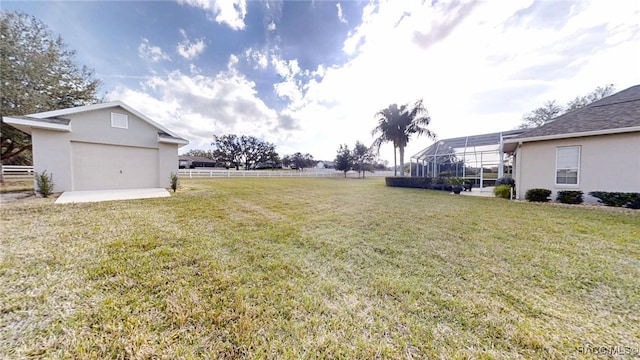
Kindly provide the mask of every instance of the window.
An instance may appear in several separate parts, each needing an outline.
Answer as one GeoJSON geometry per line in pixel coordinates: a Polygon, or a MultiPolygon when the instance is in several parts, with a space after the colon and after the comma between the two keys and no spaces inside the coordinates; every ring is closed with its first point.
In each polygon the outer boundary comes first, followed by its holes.
{"type": "Polygon", "coordinates": [[[580,146],[571,146],[569,147],[558,147],[556,155],[556,185],[578,185],[578,179],[580,163],[580,146]]]}
{"type": "Polygon", "coordinates": [[[111,116],[111,126],[117,128],[128,129],[128,116],[124,114],[114,113],[112,111],[111,116]]]}

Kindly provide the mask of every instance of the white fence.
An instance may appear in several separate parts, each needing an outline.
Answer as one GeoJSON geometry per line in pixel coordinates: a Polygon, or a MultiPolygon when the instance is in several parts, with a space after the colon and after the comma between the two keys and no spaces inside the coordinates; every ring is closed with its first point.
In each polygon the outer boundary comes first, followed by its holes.
{"type": "MultiPolygon", "coordinates": [[[[270,170],[218,170],[196,169],[180,169],[178,173],[180,177],[187,178],[272,178],[295,177],[345,177],[343,172],[327,169],[306,169],[302,171],[298,171],[278,170],[274,171],[270,170]]],[[[381,171],[366,174],[367,177],[393,176],[393,171],[381,171]]],[[[347,174],[348,177],[358,177],[357,172],[350,170],[347,174]]]]}
{"type": "MultiPolygon", "coordinates": [[[[327,169],[318,169],[312,168],[301,171],[290,170],[278,170],[274,171],[268,170],[248,170],[250,171],[243,170],[197,169],[180,169],[178,173],[180,177],[191,178],[265,178],[292,177],[345,177],[343,172],[327,169]]],[[[3,165],[1,170],[5,176],[34,176],[34,166],[25,166],[3,165]]],[[[373,173],[366,172],[366,177],[394,176],[392,171],[377,171],[373,173]]],[[[356,177],[359,175],[354,171],[348,171],[347,177],[356,177]]]]}
{"type": "Polygon", "coordinates": [[[23,166],[7,165],[3,165],[2,168],[2,172],[4,176],[30,176],[34,175],[34,170],[33,166],[23,166]]]}

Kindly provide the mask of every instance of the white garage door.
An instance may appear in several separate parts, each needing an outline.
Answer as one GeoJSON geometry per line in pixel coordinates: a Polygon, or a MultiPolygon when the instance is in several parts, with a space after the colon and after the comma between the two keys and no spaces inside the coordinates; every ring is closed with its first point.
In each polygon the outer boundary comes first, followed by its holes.
{"type": "Polygon", "coordinates": [[[113,189],[124,189],[158,187],[158,172],[159,154],[157,149],[87,143],[72,142],[72,155],[73,189],[77,191],[82,190],[113,189]]]}

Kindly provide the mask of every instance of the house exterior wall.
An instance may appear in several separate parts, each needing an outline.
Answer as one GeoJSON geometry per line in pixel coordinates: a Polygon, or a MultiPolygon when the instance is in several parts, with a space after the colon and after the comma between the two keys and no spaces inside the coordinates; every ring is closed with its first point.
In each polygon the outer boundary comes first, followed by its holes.
{"type": "Polygon", "coordinates": [[[108,108],[67,115],[63,117],[70,119],[71,132],[60,132],[48,130],[32,129],[34,163],[35,171],[40,172],[46,170],[54,175],[54,192],[71,191],[75,190],[73,182],[73,169],[72,142],[129,146],[140,148],[154,149],[158,151],[157,163],[157,183],[162,187],[170,187],[170,173],[178,171],[178,144],[158,143],[158,128],[120,107],[108,108]],[[111,127],[111,112],[128,115],[128,129],[111,127]]]}
{"type": "Polygon", "coordinates": [[[159,143],[159,181],[160,187],[166,188],[170,188],[170,179],[171,173],[178,173],[178,145],[159,143]]]}
{"type": "Polygon", "coordinates": [[[32,129],[32,148],[34,171],[40,174],[45,171],[53,176],[54,187],[53,192],[61,192],[71,190],[72,182],[71,157],[71,148],[70,137],[71,133],[38,129],[32,129]]]}
{"type": "Polygon", "coordinates": [[[71,141],[76,141],[141,147],[158,148],[157,134],[158,129],[154,126],[141,119],[121,108],[116,107],[91,111],[63,116],[71,120],[71,141]],[[111,126],[111,112],[128,115],[128,129],[115,128],[111,126]]]}
{"type": "Polygon", "coordinates": [[[596,202],[596,199],[587,195],[591,191],[633,192],[640,192],[640,132],[628,133],[531,142],[526,142],[520,145],[516,153],[516,173],[517,199],[524,199],[527,190],[534,188],[545,188],[553,191],[553,199],[560,190],[576,190],[583,191],[585,202],[596,202]],[[579,177],[577,185],[556,185],[556,148],[565,146],[581,146],[579,177]]]}

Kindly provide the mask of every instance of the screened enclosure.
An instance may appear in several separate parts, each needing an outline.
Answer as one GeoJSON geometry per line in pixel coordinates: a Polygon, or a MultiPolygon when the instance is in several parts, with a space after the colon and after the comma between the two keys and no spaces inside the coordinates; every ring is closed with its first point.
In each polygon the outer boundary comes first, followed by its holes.
{"type": "Polygon", "coordinates": [[[525,130],[519,129],[508,131],[486,134],[440,140],[410,158],[411,170],[411,176],[430,177],[459,177],[472,182],[477,187],[493,186],[497,178],[511,175],[513,167],[513,157],[504,153],[502,149],[503,140],[522,134],[525,130]]]}

